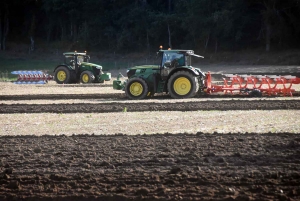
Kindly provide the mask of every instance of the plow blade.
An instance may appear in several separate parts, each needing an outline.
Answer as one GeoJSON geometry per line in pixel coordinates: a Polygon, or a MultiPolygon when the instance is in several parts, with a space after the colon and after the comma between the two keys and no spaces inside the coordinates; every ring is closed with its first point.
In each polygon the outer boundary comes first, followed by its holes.
{"type": "Polygon", "coordinates": [[[18,75],[17,81],[13,83],[18,84],[46,84],[49,80],[53,80],[53,76],[46,74],[41,71],[13,71],[12,74],[14,74],[18,75]]]}
{"type": "Polygon", "coordinates": [[[224,74],[223,81],[223,85],[215,85],[212,83],[211,74],[208,72],[206,75],[206,87],[207,87],[205,91],[209,94],[216,92],[224,92],[225,94],[229,93],[231,94],[236,93],[249,95],[256,96],[261,96],[263,93],[269,95],[269,96],[274,95],[292,96],[295,91],[292,87],[293,84],[300,84],[300,78],[295,76],[289,75],[250,75],[246,74],[242,75],[232,74],[224,74]]]}

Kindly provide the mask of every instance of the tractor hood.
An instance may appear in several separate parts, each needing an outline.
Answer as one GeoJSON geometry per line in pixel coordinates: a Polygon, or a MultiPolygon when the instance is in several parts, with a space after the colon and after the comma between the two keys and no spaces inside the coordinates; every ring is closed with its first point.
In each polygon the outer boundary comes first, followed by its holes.
{"type": "Polygon", "coordinates": [[[157,65],[142,65],[138,66],[135,66],[129,69],[129,70],[134,69],[159,69],[159,66],[157,65]]]}
{"type": "Polygon", "coordinates": [[[140,66],[136,66],[128,69],[127,72],[127,77],[129,78],[134,75],[143,74],[153,74],[153,71],[156,71],[160,69],[158,65],[142,65],[140,66]]]}
{"type": "Polygon", "coordinates": [[[82,62],[81,65],[83,67],[94,67],[98,69],[102,69],[102,66],[97,64],[85,62],[82,62]]]}

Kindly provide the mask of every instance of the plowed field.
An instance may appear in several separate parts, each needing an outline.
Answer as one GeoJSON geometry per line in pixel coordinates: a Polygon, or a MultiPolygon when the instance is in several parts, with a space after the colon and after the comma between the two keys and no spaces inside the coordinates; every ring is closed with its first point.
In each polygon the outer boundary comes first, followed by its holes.
{"type": "MultiPolygon", "coordinates": [[[[46,113],[44,112],[53,113],[96,113],[119,112],[125,108],[131,112],[156,111],[187,111],[210,110],[253,110],[251,109],[260,110],[276,110],[289,109],[296,110],[300,109],[300,101],[298,100],[248,100],[234,100],[212,101],[211,100],[187,102],[178,101],[174,102],[141,102],[125,102],[115,101],[111,103],[89,103],[81,104],[83,103],[55,104],[18,104],[0,105],[0,113],[46,113]]],[[[120,94],[107,94],[101,95],[76,95],[76,97],[73,95],[60,95],[56,97],[47,95],[40,95],[38,99],[61,99],[59,100],[67,99],[85,99],[113,98],[120,97],[120,94]]],[[[29,96],[14,96],[15,99],[28,100],[33,100],[36,96],[29,96]]],[[[3,99],[8,99],[8,96],[0,96],[3,99]]]]}
{"type": "Polygon", "coordinates": [[[300,118],[300,97],[277,97],[249,98],[241,96],[225,96],[199,97],[183,100],[173,100],[167,95],[159,95],[147,100],[137,101],[128,101],[122,92],[112,90],[111,86],[63,87],[50,83],[44,86],[26,86],[1,83],[0,106],[1,129],[0,146],[0,200],[37,200],[46,201],[77,200],[106,200],[110,201],[165,200],[300,200],[300,118]]]}
{"type": "Polygon", "coordinates": [[[300,200],[300,158],[300,137],[295,134],[282,133],[274,134],[198,134],[193,135],[178,134],[178,135],[169,134],[129,136],[125,135],[103,136],[80,135],[68,136],[44,136],[4,137],[0,138],[0,142],[3,146],[0,152],[1,157],[0,200],[121,200],[257,200],[300,200]]]}

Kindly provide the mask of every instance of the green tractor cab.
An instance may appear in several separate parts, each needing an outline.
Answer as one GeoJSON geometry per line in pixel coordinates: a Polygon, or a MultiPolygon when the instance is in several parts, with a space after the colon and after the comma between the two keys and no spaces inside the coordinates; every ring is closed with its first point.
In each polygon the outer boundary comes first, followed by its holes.
{"type": "Polygon", "coordinates": [[[127,70],[128,81],[122,83],[119,78],[113,81],[113,85],[114,89],[124,90],[128,98],[133,99],[142,99],[148,96],[154,95],[156,93],[169,93],[172,98],[189,98],[195,96],[198,91],[203,90],[204,85],[205,75],[199,68],[192,67],[191,62],[191,56],[202,58],[202,56],[194,54],[194,50],[164,50],[160,49],[158,53],[158,65],[145,65],[133,67],[127,70]]]}
{"type": "Polygon", "coordinates": [[[80,83],[78,82],[85,83],[104,83],[104,81],[108,81],[112,78],[110,73],[104,73],[102,70],[102,66],[101,66],[97,64],[89,63],[90,57],[90,56],[85,53],[69,52],[65,52],[67,53],[63,53],[64,57],[64,63],[57,66],[54,70],[54,78],[57,83],[59,84],[80,83]]]}

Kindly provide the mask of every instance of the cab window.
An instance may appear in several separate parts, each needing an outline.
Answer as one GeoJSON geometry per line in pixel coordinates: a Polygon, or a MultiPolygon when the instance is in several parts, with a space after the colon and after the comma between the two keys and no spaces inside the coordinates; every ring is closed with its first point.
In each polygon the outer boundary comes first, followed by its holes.
{"type": "Polygon", "coordinates": [[[84,56],[77,56],[77,63],[80,64],[84,61],[84,56]]]}
{"type": "Polygon", "coordinates": [[[166,61],[167,62],[171,63],[172,61],[177,60],[177,61],[179,65],[179,66],[183,66],[185,63],[185,59],[183,54],[181,54],[174,52],[166,52],[163,54],[162,65],[163,66],[165,66],[166,61]]]}
{"type": "Polygon", "coordinates": [[[75,64],[75,57],[71,55],[67,55],[66,57],[65,55],[65,63],[71,66],[74,66],[75,64]]]}

